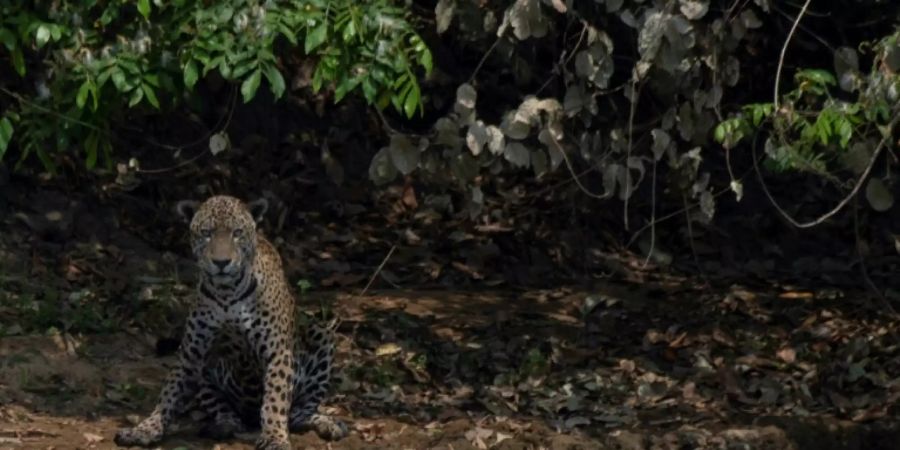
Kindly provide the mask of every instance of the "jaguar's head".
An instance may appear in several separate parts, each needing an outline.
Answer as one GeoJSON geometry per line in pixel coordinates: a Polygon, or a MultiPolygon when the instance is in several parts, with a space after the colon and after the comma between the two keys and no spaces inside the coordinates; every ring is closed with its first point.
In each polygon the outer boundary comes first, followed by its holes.
{"type": "Polygon", "coordinates": [[[178,212],[190,225],[191,245],[199,266],[207,275],[220,277],[238,274],[247,266],[253,263],[256,254],[257,238],[257,223],[261,221],[267,207],[267,200],[261,199],[246,204],[237,198],[226,196],[213,196],[202,203],[188,200],[178,202],[176,208],[178,212]]]}

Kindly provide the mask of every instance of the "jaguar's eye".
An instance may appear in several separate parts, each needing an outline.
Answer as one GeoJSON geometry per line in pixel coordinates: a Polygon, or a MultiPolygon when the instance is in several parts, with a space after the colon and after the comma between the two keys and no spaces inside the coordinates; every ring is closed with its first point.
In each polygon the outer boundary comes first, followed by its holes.
{"type": "Polygon", "coordinates": [[[204,238],[209,239],[212,235],[212,229],[203,229],[201,230],[200,231],[200,236],[204,238]]]}
{"type": "Polygon", "coordinates": [[[236,238],[242,237],[244,233],[243,229],[238,228],[233,230],[233,237],[236,238]]]}

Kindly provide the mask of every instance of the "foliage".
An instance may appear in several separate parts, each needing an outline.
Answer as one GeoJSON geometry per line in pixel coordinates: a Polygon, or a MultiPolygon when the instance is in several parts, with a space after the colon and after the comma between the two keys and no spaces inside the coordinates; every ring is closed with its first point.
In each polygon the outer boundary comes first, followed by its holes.
{"type": "Polygon", "coordinates": [[[7,291],[8,286],[3,282],[0,286],[0,302],[8,313],[8,320],[0,320],[0,336],[20,334],[24,332],[33,333],[52,333],[57,331],[72,332],[106,332],[117,329],[120,325],[115,319],[111,318],[104,303],[99,301],[93,293],[88,291],[73,292],[66,295],[55,289],[46,289],[37,294],[30,292],[15,294],[7,291]]]}
{"type": "MultiPolygon", "coordinates": [[[[442,190],[463,192],[462,208],[446,208],[491,223],[514,220],[504,211],[484,209],[495,194],[515,203],[524,198],[522,179],[568,180],[563,195],[620,201],[624,222],[654,215],[661,197],[691,202],[691,217],[705,221],[714,217],[718,195],[726,184],[740,200],[743,187],[731,163],[746,164],[750,159],[742,144],[763,131],[768,167],[776,171],[798,170],[838,182],[840,169],[858,172],[891,117],[889,106],[896,101],[897,31],[888,26],[856,28],[846,40],[859,46],[833,49],[809,21],[842,21],[837,15],[810,15],[801,19],[816,51],[784,62],[783,80],[795,79],[774,104],[768,84],[784,40],[769,38],[791,25],[800,8],[759,0],[718,8],[709,0],[631,1],[518,0],[503,2],[440,0],[421,23],[433,23],[442,48],[452,47],[423,92],[416,76],[429,73],[436,62],[413,26],[422,8],[390,1],[309,0],[199,2],[184,0],[164,4],[116,1],[29,8],[20,0],[4,8],[0,36],[9,52],[10,66],[38,85],[36,95],[21,95],[0,120],[0,150],[17,143],[21,158],[34,154],[52,169],[55,154],[78,147],[87,166],[110,165],[115,132],[123,122],[151,114],[192,108],[201,101],[196,89],[201,78],[231,81],[247,102],[265,82],[275,97],[282,96],[304,76],[289,55],[300,47],[316,64],[305,81],[316,91],[331,87],[336,102],[356,91],[372,106],[392,108],[408,118],[418,113],[430,120],[413,135],[390,129],[385,145],[371,158],[368,177],[378,185],[415,177],[442,190]],[[825,51],[834,58],[833,69],[820,64],[825,51]],[[51,61],[44,74],[35,61],[51,61]]],[[[844,0],[840,7],[861,4],[871,9],[861,18],[896,11],[878,0],[844,0]]],[[[338,166],[337,155],[328,152],[329,167],[338,166]]]]}
{"type": "MultiPolygon", "coordinates": [[[[784,14],[784,8],[766,0],[747,1],[722,10],[703,0],[670,2],[604,1],[591,2],[520,0],[506,3],[500,12],[478,10],[467,1],[440,0],[435,9],[437,30],[471,42],[497,40],[487,51],[494,53],[495,69],[521,89],[519,103],[497,103],[492,89],[500,84],[491,69],[476,70],[469,81],[459,85],[452,111],[437,120],[427,135],[395,136],[373,159],[369,173],[374,183],[385,184],[419,169],[427,181],[454,184],[466,192],[466,210],[470,216],[501,222],[507,220],[499,210],[485,214],[485,188],[512,189],[494,184],[492,175],[530,172],[539,179],[560,177],[579,180],[569,189],[596,198],[617,198],[623,202],[625,226],[630,215],[629,201],[638,191],[655,198],[657,189],[696,201],[696,219],[711,220],[716,210],[716,166],[709,165],[708,157],[720,152],[712,143],[713,138],[730,149],[777,116],[772,128],[778,138],[766,145],[773,169],[801,169],[831,178],[832,159],[874,135],[890,114],[888,105],[896,102],[896,73],[885,60],[896,51],[896,36],[889,37],[871,47],[876,55],[870,74],[860,73],[856,51],[842,46],[835,54],[836,76],[821,68],[798,71],[795,76],[796,89],[783,96],[782,110],[775,116],[774,104],[740,101],[747,106],[731,107],[752,80],[753,66],[745,66],[743,48],[758,48],[760,35],[784,14]],[[860,96],[854,102],[834,93],[835,85],[860,96]],[[552,65],[534,59],[541,51],[550,52],[552,65]],[[486,119],[500,109],[500,120],[486,119]]],[[[742,183],[732,175],[727,182],[740,201],[742,183]]],[[[510,192],[505,200],[520,197],[510,192]]]]}
{"type": "MultiPolygon", "coordinates": [[[[795,88],[781,96],[780,108],[776,111],[774,103],[751,104],[744,106],[740,113],[720,123],[715,130],[715,139],[727,148],[733,148],[745,138],[760,132],[766,132],[765,149],[769,166],[778,171],[794,170],[810,172],[831,179],[834,170],[847,170],[857,174],[861,173],[870,165],[868,161],[883,136],[891,136],[891,121],[900,111],[894,107],[900,100],[900,62],[898,42],[899,32],[882,39],[872,46],[872,66],[866,75],[860,71],[858,51],[848,47],[839,48],[834,55],[834,73],[820,69],[799,70],[794,76],[795,88]],[[853,100],[844,99],[848,95],[856,95],[853,100]]],[[[878,186],[882,181],[871,180],[868,199],[878,209],[879,200],[873,200],[872,181],[878,186]]],[[[884,197],[887,204],[893,203],[890,192],[885,190],[874,195],[884,197]]]]}
{"type": "Polygon", "coordinates": [[[373,160],[370,175],[376,183],[385,183],[416,168],[426,171],[432,180],[451,179],[468,191],[468,210],[473,217],[481,213],[485,201],[480,183],[484,170],[494,174],[507,170],[528,170],[540,179],[560,170],[571,175],[585,166],[600,176],[601,193],[593,193],[579,183],[579,189],[601,199],[616,196],[626,204],[657,164],[667,165],[674,175],[673,182],[707,207],[702,210],[710,217],[713,210],[709,175],[700,173],[701,149],[713,127],[725,87],[736,85],[740,73],[738,59],[726,51],[740,42],[748,30],[762,26],[753,7],[714,18],[706,2],[694,2],[704,7],[675,10],[655,2],[544,2],[533,0],[517,0],[503,10],[499,25],[488,16],[471,14],[465,2],[439,2],[437,9],[439,32],[452,27],[455,20],[460,30],[474,39],[482,38],[477,29],[490,29],[497,38],[497,52],[522,65],[529,63],[517,42],[564,39],[566,46],[552,72],[528,74],[550,78],[540,88],[501,114],[499,124],[482,118],[481,92],[475,84],[465,83],[459,87],[452,113],[436,121],[430,135],[413,140],[395,137],[373,160]],[[633,116],[642,95],[657,98],[665,109],[651,120],[659,125],[650,130],[653,140],[637,139],[633,116]],[[636,44],[641,58],[628,67],[616,62],[617,48],[636,44]],[[557,95],[541,95],[550,85],[557,95]],[[600,101],[613,105],[613,109],[600,107],[600,101]],[[575,34],[561,34],[571,28],[578,30],[575,34]],[[419,154],[414,148],[433,150],[419,154]]]}
{"type": "Polygon", "coordinates": [[[776,170],[808,170],[824,173],[827,169],[825,159],[840,161],[839,156],[851,150],[851,141],[870,137],[864,133],[886,125],[892,117],[891,105],[900,100],[900,74],[889,68],[886,61],[887,53],[900,34],[884,38],[877,46],[872,69],[865,79],[859,72],[856,51],[846,47],[839,49],[835,56],[835,65],[841,78],[840,89],[858,95],[854,101],[843,100],[833,92],[838,83],[833,73],[819,69],[799,70],[795,75],[796,88],[781,97],[781,108],[776,115],[773,103],[750,104],[744,107],[741,114],[722,122],[715,130],[715,139],[730,149],[771,120],[773,134],[767,142],[767,152],[776,170]]]}
{"type": "Polygon", "coordinates": [[[116,0],[108,2],[28,2],[17,0],[0,6],[0,40],[10,55],[10,64],[22,79],[36,83],[35,93],[4,91],[19,104],[7,107],[0,121],[0,158],[8,148],[15,134],[20,150],[19,163],[36,154],[48,171],[56,171],[53,154],[78,148],[88,169],[93,169],[101,159],[106,167],[111,167],[112,136],[118,122],[129,115],[161,113],[199,101],[196,83],[212,73],[238,85],[245,103],[254,98],[264,79],[274,97],[282,97],[288,89],[285,55],[300,47],[316,64],[312,79],[312,90],[333,89],[336,102],[352,92],[361,92],[369,104],[382,108],[391,105],[409,118],[422,109],[418,74],[432,70],[432,55],[407,18],[406,11],[389,0],[358,2],[350,0],[234,0],[219,2],[184,0],[161,2],[116,0]]]}

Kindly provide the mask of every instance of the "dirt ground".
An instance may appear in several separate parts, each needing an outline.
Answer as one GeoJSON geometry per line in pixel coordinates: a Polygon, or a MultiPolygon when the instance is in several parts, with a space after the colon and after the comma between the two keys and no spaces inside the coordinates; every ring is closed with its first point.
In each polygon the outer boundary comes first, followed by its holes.
{"type": "MultiPolygon", "coordinates": [[[[897,410],[896,344],[882,345],[897,338],[891,323],[858,323],[838,306],[852,304],[821,299],[810,317],[803,314],[820,294],[794,291],[777,295],[755,294],[736,288],[722,298],[691,291],[641,289],[612,285],[586,292],[569,290],[524,292],[382,292],[361,297],[343,293],[322,293],[302,299],[309,312],[325,304],[342,316],[339,376],[325,410],[346,419],[352,431],[346,440],[326,444],[311,433],[291,437],[297,449],[674,449],[678,448],[855,449],[894,448],[900,435],[890,412],[897,410]],[[866,361],[854,370],[853,359],[866,361]],[[860,343],[853,336],[868,336],[860,343]]],[[[71,449],[112,448],[115,430],[149,412],[172,355],[161,356],[153,337],[138,332],[89,335],[56,334],[9,337],[0,339],[0,448],[71,449]]],[[[252,433],[222,444],[196,439],[194,422],[186,418],[159,449],[252,449],[252,433]]]]}

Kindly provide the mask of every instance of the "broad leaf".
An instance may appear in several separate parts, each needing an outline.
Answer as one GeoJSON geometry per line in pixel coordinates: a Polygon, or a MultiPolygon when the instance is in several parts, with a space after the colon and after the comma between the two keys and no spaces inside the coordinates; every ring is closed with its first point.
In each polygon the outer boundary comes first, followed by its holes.
{"type": "Polygon", "coordinates": [[[196,62],[193,59],[188,61],[184,68],[183,79],[185,85],[189,90],[193,88],[198,80],[199,76],[199,70],[196,62]]]}
{"type": "Polygon", "coordinates": [[[147,20],[149,20],[150,13],[151,11],[150,0],[138,0],[137,8],[140,14],[147,20]]]}
{"type": "Polygon", "coordinates": [[[411,142],[408,136],[397,134],[391,137],[389,149],[390,159],[396,169],[405,176],[415,170],[418,165],[420,157],[420,150],[411,142]]]}
{"type": "Polygon", "coordinates": [[[304,45],[305,54],[309,54],[314,50],[324,43],[327,37],[328,21],[324,21],[315,26],[307,28],[307,33],[304,45]]]}
{"type": "Polygon", "coordinates": [[[265,67],[265,75],[270,87],[270,89],[276,99],[280,98],[284,94],[286,87],[284,78],[278,69],[272,64],[267,64],[265,67]]]}
{"type": "Polygon", "coordinates": [[[243,98],[244,103],[248,103],[255,95],[257,91],[261,81],[262,74],[260,69],[256,69],[248,78],[244,80],[241,87],[241,91],[243,98]]]}
{"type": "Polygon", "coordinates": [[[3,117],[0,121],[0,161],[2,161],[4,155],[8,147],[14,133],[14,128],[11,122],[8,117],[3,117]]]}
{"type": "Polygon", "coordinates": [[[143,91],[145,96],[149,103],[157,109],[160,109],[160,104],[153,89],[150,85],[146,83],[142,83],[141,88],[143,91]]]}
{"type": "Polygon", "coordinates": [[[449,27],[452,21],[456,6],[456,0],[439,0],[435,8],[436,28],[438,33],[440,34],[446,31],[449,27]]]}

